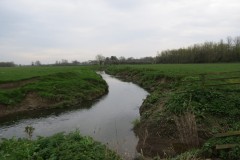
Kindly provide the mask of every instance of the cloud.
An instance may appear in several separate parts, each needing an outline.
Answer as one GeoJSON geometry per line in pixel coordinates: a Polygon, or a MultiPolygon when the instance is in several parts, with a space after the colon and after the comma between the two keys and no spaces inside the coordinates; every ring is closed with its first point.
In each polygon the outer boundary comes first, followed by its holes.
{"type": "Polygon", "coordinates": [[[57,60],[62,59],[75,59],[82,61],[94,59],[95,55],[100,53],[106,56],[116,55],[117,56],[134,57],[155,56],[157,51],[187,46],[196,43],[200,43],[206,41],[217,41],[228,36],[239,36],[240,20],[239,9],[240,11],[240,2],[237,0],[203,0],[199,1],[181,0],[173,0],[169,1],[163,0],[123,0],[119,1],[107,0],[90,0],[86,1],[72,0],[43,0],[39,1],[29,0],[0,0],[0,61],[14,61],[17,63],[30,64],[31,61],[39,60],[48,63],[53,63],[57,60]]]}

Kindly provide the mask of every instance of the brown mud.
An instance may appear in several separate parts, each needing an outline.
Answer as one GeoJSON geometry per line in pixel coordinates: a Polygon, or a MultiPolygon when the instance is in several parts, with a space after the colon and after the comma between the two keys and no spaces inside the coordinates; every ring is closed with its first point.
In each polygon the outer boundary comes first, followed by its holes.
{"type": "MultiPolygon", "coordinates": [[[[14,113],[27,111],[32,110],[47,108],[52,105],[56,103],[57,102],[52,102],[48,100],[42,98],[35,93],[31,92],[33,93],[28,93],[24,99],[20,104],[13,106],[9,106],[1,104],[0,105],[0,117],[3,117],[14,113]]],[[[22,80],[12,82],[8,82],[0,84],[0,89],[4,90],[11,89],[19,88],[30,83],[35,83],[38,81],[38,77],[33,77],[33,78],[22,80]]]]}
{"type": "Polygon", "coordinates": [[[47,109],[54,105],[56,105],[60,102],[55,102],[48,100],[44,99],[37,95],[37,93],[31,92],[33,93],[28,93],[24,99],[20,104],[13,106],[8,106],[0,104],[0,118],[3,117],[8,116],[8,115],[20,112],[35,110],[42,109],[47,109]]]}

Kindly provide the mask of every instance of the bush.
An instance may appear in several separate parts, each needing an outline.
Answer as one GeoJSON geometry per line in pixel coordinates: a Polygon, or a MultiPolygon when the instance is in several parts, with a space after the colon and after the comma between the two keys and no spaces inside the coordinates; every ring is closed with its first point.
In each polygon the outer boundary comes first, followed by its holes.
{"type": "Polygon", "coordinates": [[[113,152],[106,148],[106,146],[101,144],[98,142],[93,141],[93,139],[89,137],[84,137],[80,135],[78,131],[70,133],[66,135],[62,133],[56,134],[50,137],[42,138],[44,137],[39,137],[37,140],[31,141],[27,139],[17,139],[13,138],[8,140],[4,138],[0,144],[0,159],[3,160],[27,159],[46,160],[44,159],[58,160],[56,159],[66,160],[73,159],[96,160],[102,159],[107,160],[117,160],[121,158],[113,152]]]}

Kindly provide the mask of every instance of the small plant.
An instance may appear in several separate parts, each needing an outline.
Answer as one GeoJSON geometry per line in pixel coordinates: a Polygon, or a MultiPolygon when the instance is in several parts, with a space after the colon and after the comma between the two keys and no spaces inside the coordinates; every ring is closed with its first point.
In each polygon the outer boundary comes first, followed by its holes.
{"type": "Polygon", "coordinates": [[[210,139],[203,145],[202,150],[203,154],[208,157],[215,157],[220,158],[224,160],[230,160],[228,159],[235,160],[239,160],[240,154],[240,146],[239,141],[240,143],[240,138],[235,136],[232,136],[228,137],[215,137],[210,139]],[[215,149],[216,145],[220,145],[218,144],[236,144],[236,146],[232,148],[226,149],[217,150],[215,149]]]}
{"type": "Polygon", "coordinates": [[[191,150],[186,152],[185,152],[181,154],[176,157],[171,159],[172,160],[203,160],[200,158],[198,158],[200,154],[200,150],[191,150]]]}
{"type": "Polygon", "coordinates": [[[31,139],[34,131],[36,129],[34,127],[30,126],[26,126],[25,128],[25,132],[28,136],[29,139],[31,139]]]}
{"type": "Polygon", "coordinates": [[[136,119],[132,121],[132,123],[134,126],[134,128],[138,127],[140,123],[140,119],[138,118],[136,118],[136,119]]]}

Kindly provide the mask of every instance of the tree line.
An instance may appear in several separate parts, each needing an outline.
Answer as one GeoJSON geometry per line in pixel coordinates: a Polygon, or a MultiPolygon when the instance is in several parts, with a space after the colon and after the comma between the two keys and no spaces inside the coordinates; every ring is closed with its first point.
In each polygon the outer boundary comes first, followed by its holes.
{"type": "MultiPolygon", "coordinates": [[[[102,65],[107,64],[105,65],[120,64],[143,64],[166,63],[207,63],[230,62],[240,62],[240,36],[233,38],[228,36],[225,41],[221,40],[218,42],[206,42],[202,44],[197,44],[184,48],[168,50],[163,51],[158,53],[156,57],[150,57],[136,58],[130,57],[126,58],[122,56],[120,57],[113,56],[105,57],[99,53],[94,60],[84,62],[80,62],[76,60],[69,62],[68,60],[64,59],[55,62],[55,64],[47,64],[50,66],[60,66],[83,65],[87,65],[98,64],[102,65]]],[[[0,62],[0,67],[11,67],[18,66],[12,62],[0,62]]],[[[42,66],[43,64],[38,60],[30,64],[33,66],[42,66]]]]}
{"type": "Polygon", "coordinates": [[[212,42],[206,42],[202,44],[196,44],[187,48],[183,48],[170,50],[161,51],[163,52],[157,54],[156,59],[156,63],[207,63],[228,62],[240,62],[240,37],[234,37],[236,38],[228,37],[227,37],[226,41],[220,40],[220,41],[216,43],[212,42]]]}
{"type": "Polygon", "coordinates": [[[136,58],[130,57],[126,58],[122,56],[118,58],[118,57],[115,56],[105,57],[103,55],[99,54],[96,56],[96,60],[95,63],[97,63],[101,65],[105,65],[118,64],[151,64],[155,62],[155,57],[150,57],[136,58]]]}
{"type": "Polygon", "coordinates": [[[0,62],[0,67],[12,67],[17,66],[13,63],[15,62],[0,62]]]}

